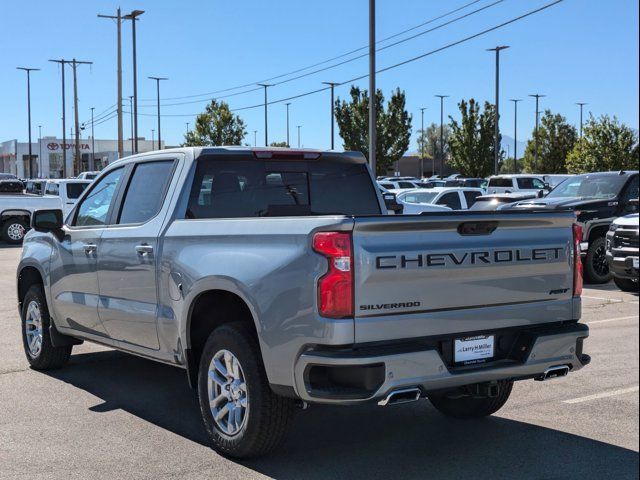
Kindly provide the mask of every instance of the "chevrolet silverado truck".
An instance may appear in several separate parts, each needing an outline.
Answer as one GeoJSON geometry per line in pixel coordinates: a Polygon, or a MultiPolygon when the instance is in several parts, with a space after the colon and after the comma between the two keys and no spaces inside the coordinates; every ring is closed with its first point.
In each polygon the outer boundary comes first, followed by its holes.
{"type": "Polygon", "coordinates": [[[345,405],[376,402],[383,406],[428,398],[438,410],[453,417],[472,418],[491,415],[506,403],[515,380],[547,380],[580,370],[591,358],[582,351],[589,329],[581,322],[582,267],[579,254],[580,228],[572,211],[483,212],[451,211],[422,215],[386,215],[384,202],[362,153],[220,147],[173,149],[127,157],[108,166],[83,194],[65,222],[59,209],[35,212],[17,271],[17,289],[25,354],[33,369],[56,369],[68,362],[74,344],[91,341],[187,370],[188,383],[197,391],[203,421],[214,449],[226,455],[242,458],[267,453],[282,441],[296,409],[315,403],[345,405]]]}
{"type": "MultiPolygon", "coordinates": [[[[606,254],[610,270],[612,274],[614,282],[621,290],[631,292],[638,292],[639,288],[639,259],[640,255],[639,242],[639,214],[635,213],[617,219],[613,221],[607,234],[606,241],[606,254]]],[[[638,206],[638,198],[631,202],[638,206]]]]}

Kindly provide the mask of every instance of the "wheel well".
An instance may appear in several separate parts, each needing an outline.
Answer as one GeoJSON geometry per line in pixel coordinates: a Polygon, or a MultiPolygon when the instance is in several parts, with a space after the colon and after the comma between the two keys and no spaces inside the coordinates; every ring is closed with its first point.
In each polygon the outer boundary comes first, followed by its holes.
{"type": "Polygon", "coordinates": [[[43,281],[39,271],[34,267],[26,267],[22,269],[18,278],[18,299],[20,308],[27,292],[32,285],[39,284],[43,285],[43,281]]]}
{"type": "Polygon", "coordinates": [[[217,327],[226,323],[237,322],[247,323],[250,327],[252,332],[256,333],[253,317],[247,305],[242,298],[235,294],[224,290],[212,290],[200,294],[196,299],[191,309],[190,319],[188,329],[190,354],[189,367],[197,372],[201,354],[205,344],[211,332],[217,327]]]}
{"type": "Polygon", "coordinates": [[[602,226],[594,227],[589,233],[589,242],[591,242],[600,237],[605,237],[609,227],[608,225],[604,225],[606,226],[602,226]]]}

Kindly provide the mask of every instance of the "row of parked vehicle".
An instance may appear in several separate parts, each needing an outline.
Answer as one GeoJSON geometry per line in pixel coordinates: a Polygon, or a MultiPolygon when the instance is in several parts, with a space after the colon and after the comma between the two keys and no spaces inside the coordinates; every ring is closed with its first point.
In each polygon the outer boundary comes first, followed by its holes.
{"type": "Polygon", "coordinates": [[[20,244],[29,228],[32,215],[35,210],[54,209],[61,209],[65,216],[69,213],[82,193],[98,174],[97,172],[85,172],[76,178],[72,179],[36,179],[22,180],[10,174],[1,174],[0,181],[0,239],[10,244],[20,244]]]}
{"type": "Polygon", "coordinates": [[[384,177],[378,179],[378,184],[383,193],[389,210],[397,214],[418,214],[456,210],[516,210],[523,211],[546,210],[573,210],[583,231],[580,247],[584,265],[586,280],[592,283],[606,283],[613,277],[617,285],[624,290],[638,290],[638,171],[621,172],[599,172],[581,175],[503,175],[493,176],[488,179],[466,179],[456,175],[445,179],[431,178],[422,180],[410,177],[384,177]]]}

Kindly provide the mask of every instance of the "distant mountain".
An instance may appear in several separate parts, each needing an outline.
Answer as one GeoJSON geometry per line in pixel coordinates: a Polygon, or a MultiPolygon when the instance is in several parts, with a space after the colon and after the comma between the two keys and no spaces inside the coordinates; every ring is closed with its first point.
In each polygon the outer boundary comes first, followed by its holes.
{"type": "MultiPolygon", "coordinates": [[[[512,157],[514,150],[514,140],[512,136],[502,134],[502,138],[501,145],[502,148],[508,156],[512,157]]],[[[518,159],[523,157],[526,146],[527,139],[524,141],[520,141],[520,138],[517,143],[517,147],[518,159]]]]}

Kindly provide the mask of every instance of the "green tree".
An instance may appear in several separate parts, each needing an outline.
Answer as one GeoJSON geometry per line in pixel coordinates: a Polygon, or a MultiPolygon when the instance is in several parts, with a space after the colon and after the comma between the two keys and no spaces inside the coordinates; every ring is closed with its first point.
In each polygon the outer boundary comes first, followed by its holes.
{"type": "MultiPolygon", "coordinates": [[[[411,126],[411,118],[405,107],[405,94],[397,88],[393,93],[387,105],[386,110],[383,106],[384,100],[382,92],[378,89],[375,96],[376,104],[376,138],[376,175],[384,175],[407,150],[410,144],[411,126]]],[[[335,115],[345,150],[360,151],[369,159],[368,130],[369,123],[368,119],[369,97],[367,90],[360,90],[357,86],[352,86],[350,92],[350,101],[337,99],[335,103],[335,115]]]]}
{"type": "Polygon", "coordinates": [[[235,115],[231,112],[227,103],[223,101],[219,102],[213,100],[206,107],[204,112],[197,116],[194,129],[185,134],[183,146],[211,146],[234,145],[240,145],[247,132],[245,126],[244,121],[237,115],[235,115]]]}
{"type": "Polygon", "coordinates": [[[569,173],[578,173],[600,171],[611,171],[637,169],[640,158],[638,148],[638,134],[628,126],[619,122],[615,115],[612,119],[607,114],[596,118],[591,115],[583,130],[583,138],[578,140],[566,160],[566,168],[569,173]]]}
{"type": "MultiPolygon", "coordinates": [[[[463,175],[469,177],[486,177],[494,172],[495,106],[485,101],[484,111],[481,111],[480,104],[472,98],[468,101],[462,100],[458,105],[461,115],[460,124],[450,116],[450,124],[451,132],[449,140],[450,159],[449,164],[463,175]]],[[[503,152],[499,153],[502,158],[503,152]]]]}
{"type": "MultiPolygon", "coordinates": [[[[440,126],[435,123],[431,123],[424,131],[418,130],[418,137],[417,141],[418,149],[418,153],[422,153],[422,147],[424,142],[424,151],[425,157],[437,158],[439,155],[441,150],[440,139],[440,126]]],[[[449,150],[449,139],[451,132],[449,125],[443,125],[443,139],[445,156],[447,155],[449,150]]]]}
{"type": "Polygon", "coordinates": [[[565,117],[559,114],[553,114],[550,110],[546,110],[541,118],[537,136],[538,138],[538,158],[536,164],[535,157],[535,130],[532,138],[528,140],[523,159],[525,172],[533,172],[543,174],[560,174],[567,173],[566,166],[566,159],[568,155],[574,147],[577,140],[577,132],[574,126],[568,124],[565,117]]]}

